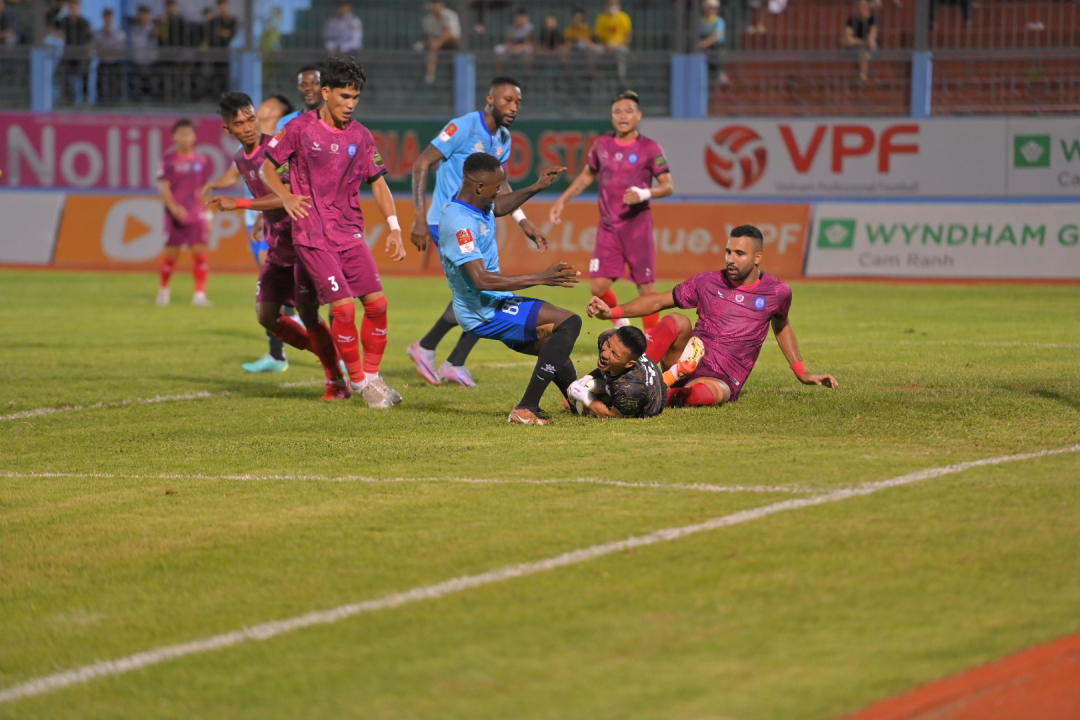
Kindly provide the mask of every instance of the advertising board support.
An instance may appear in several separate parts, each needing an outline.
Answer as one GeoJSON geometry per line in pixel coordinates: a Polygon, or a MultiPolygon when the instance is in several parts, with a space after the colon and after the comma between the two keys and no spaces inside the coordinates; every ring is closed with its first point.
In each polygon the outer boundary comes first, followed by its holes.
{"type": "Polygon", "coordinates": [[[56,62],[54,51],[47,47],[31,49],[31,110],[36,113],[46,113],[52,111],[53,99],[53,80],[55,73],[56,62]]]}
{"type": "Polygon", "coordinates": [[[932,55],[929,51],[914,52],[912,59],[911,104],[910,114],[913,119],[924,119],[930,117],[931,113],[932,83],[933,72],[932,55]]]}

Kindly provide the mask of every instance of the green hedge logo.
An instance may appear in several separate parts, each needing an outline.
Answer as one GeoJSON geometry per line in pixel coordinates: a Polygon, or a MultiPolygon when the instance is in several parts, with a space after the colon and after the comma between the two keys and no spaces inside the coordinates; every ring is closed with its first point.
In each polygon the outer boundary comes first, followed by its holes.
{"type": "Polygon", "coordinates": [[[1019,135],[1014,138],[1014,166],[1018,168],[1041,168],[1050,167],[1051,161],[1051,139],[1049,135],[1037,135],[1023,136],[1019,135]]]}
{"type": "Polygon", "coordinates": [[[832,249],[851,249],[854,245],[856,226],[856,221],[852,219],[823,219],[820,224],[818,236],[817,247],[832,249]]]}

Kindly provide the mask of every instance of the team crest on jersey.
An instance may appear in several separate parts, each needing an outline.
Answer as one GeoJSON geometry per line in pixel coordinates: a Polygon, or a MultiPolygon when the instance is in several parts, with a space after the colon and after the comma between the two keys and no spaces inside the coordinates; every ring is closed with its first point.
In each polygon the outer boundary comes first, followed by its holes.
{"type": "Polygon", "coordinates": [[[268,144],[268,148],[273,148],[277,146],[279,142],[285,135],[285,129],[284,127],[276,134],[275,134],[268,144]]]}
{"type": "Polygon", "coordinates": [[[473,146],[474,151],[478,152],[482,152],[484,151],[484,147],[483,142],[478,140],[474,147],[473,146]]]}
{"type": "Polygon", "coordinates": [[[459,245],[460,251],[465,254],[475,252],[475,240],[471,230],[466,228],[458,231],[456,235],[459,245]]]}
{"type": "Polygon", "coordinates": [[[636,164],[638,161],[638,155],[635,153],[631,153],[628,157],[628,161],[632,164],[636,164]]]}
{"type": "Polygon", "coordinates": [[[451,138],[455,135],[458,129],[455,123],[451,123],[440,133],[439,138],[442,142],[449,142],[451,138]]]}
{"type": "Polygon", "coordinates": [[[253,180],[255,179],[256,175],[256,174],[255,170],[249,170],[249,178],[253,180]]]}
{"type": "Polygon", "coordinates": [[[333,143],[330,147],[332,153],[336,154],[340,151],[340,147],[337,143],[333,143]]]}
{"type": "Polygon", "coordinates": [[[735,294],[735,299],[737,303],[743,303],[746,297],[740,294],[735,294]]]}
{"type": "Polygon", "coordinates": [[[351,157],[355,157],[358,149],[356,144],[350,144],[347,149],[347,154],[351,157]]]}
{"type": "Polygon", "coordinates": [[[767,302],[764,297],[759,296],[754,299],[754,307],[759,310],[763,310],[766,306],[767,302]]]}
{"type": "Polygon", "coordinates": [[[481,222],[480,226],[481,232],[486,235],[488,233],[489,229],[487,225],[481,222]]]}
{"type": "Polygon", "coordinates": [[[615,155],[615,160],[620,161],[624,158],[623,153],[619,152],[618,151],[615,155]]]}

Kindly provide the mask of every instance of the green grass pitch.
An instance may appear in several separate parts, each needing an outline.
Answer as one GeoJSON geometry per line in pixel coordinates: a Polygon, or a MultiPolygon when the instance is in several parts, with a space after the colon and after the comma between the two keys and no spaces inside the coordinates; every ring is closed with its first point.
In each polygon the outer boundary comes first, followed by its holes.
{"type": "MultiPolygon", "coordinates": [[[[739,403],[712,410],[671,410],[649,421],[585,421],[561,412],[554,389],[544,398],[555,424],[545,428],[508,426],[504,418],[527,382],[531,360],[485,340],[470,359],[480,389],[427,386],[403,353],[444,308],[449,290],[439,280],[389,279],[390,338],[383,374],[406,398],[394,411],[368,410],[360,400],[323,404],[316,359],[293,350],[287,373],[250,376],[238,367],[266,351],[252,308],[254,276],[212,276],[210,309],[190,307],[191,278],[177,277],[170,308],[153,306],[157,280],[149,275],[0,271],[0,691],[55,672],[479,573],[813,494],[971,460],[1070,447],[1080,442],[1080,286],[795,283],[792,318],[808,368],[837,375],[841,391],[803,387],[794,380],[771,336],[739,403]],[[580,482],[482,484],[459,480],[588,480],[641,483],[630,487],[580,482]],[[765,491],[707,492],[645,484],[742,486],[765,491]],[[126,401],[205,392],[200,399],[143,404],[126,401]]],[[[0,718],[245,718],[828,720],[936,678],[1080,629],[1080,453],[1068,453],[961,472],[867,496],[795,511],[203,654],[0,704],[0,718]]],[[[591,370],[600,323],[588,320],[574,356],[580,371],[591,370]]],[[[534,293],[581,312],[589,295],[584,287],[534,293]]]]}

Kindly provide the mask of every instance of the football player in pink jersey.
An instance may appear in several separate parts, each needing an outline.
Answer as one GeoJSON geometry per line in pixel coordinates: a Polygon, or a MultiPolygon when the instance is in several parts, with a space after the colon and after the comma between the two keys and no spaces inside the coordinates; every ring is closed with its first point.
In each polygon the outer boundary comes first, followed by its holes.
{"type": "Polygon", "coordinates": [[[331,306],[333,339],[349,373],[352,390],[361,394],[371,407],[389,408],[401,401],[401,395],[382,380],[379,370],[387,342],[387,304],[377,266],[366,241],[364,216],[359,197],[361,184],[367,182],[390,229],[386,247],[395,263],[406,257],[393,197],[384,177],[387,171],[370,131],[352,118],[366,79],[363,69],[350,57],[331,57],[320,68],[321,92],[325,102],[321,108],[304,112],[285,126],[268,144],[261,175],[268,188],[280,198],[293,223],[293,242],[300,262],[311,279],[320,305],[331,306]],[[291,186],[284,185],[276,170],[288,163],[291,186]],[[363,304],[362,326],[357,329],[355,297],[363,304]]]}
{"type": "Polygon", "coordinates": [[[292,239],[292,221],[283,208],[282,200],[267,188],[260,176],[271,135],[262,133],[251,98],[243,93],[231,92],[223,95],[218,107],[226,131],[242,144],[233,157],[234,164],[253,198],[231,198],[219,195],[212,198],[208,203],[223,212],[240,208],[261,211],[265,218],[267,251],[257,284],[256,307],[258,320],[268,332],[298,349],[309,350],[320,359],[326,376],[326,392],[323,399],[348,398],[351,393],[338,365],[337,352],[329,329],[318,317],[318,303],[309,290],[313,283],[299,265],[292,239]],[[281,311],[288,306],[297,306],[306,326],[302,326],[281,311]]]}
{"type": "Polygon", "coordinates": [[[600,297],[593,297],[588,306],[588,316],[614,320],[627,317],[640,317],[671,308],[697,308],[698,322],[692,328],[689,318],[677,313],[666,315],[650,333],[647,357],[670,368],[678,368],[680,356],[695,336],[705,347],[704,355],[688,374],[676,378],[675,386],[668,391],[668,406],[712,406],[736,400],[752,370],[771,326],[778,343],[793,372],[802,384],[839,388],[838,382],[832,375],[807,373],[799,351],[796,337],[788,316],[793,293],[787,284],[760,270],[764,238],[759,229],[748,224],[732,229],[725,251],[726,269],[695,275],[668,292],[642,296],[622,306],[610,306],[600,297]]]}
{"type": "MultiPolygon", "coordinates": [[[[599,178],[600,223],[598,227],[594,254],[589,267],[592,293],[611,307],[619,304],[611,284],[624,275],[627,266],[641,296],[655,293],[655,246],[650,200],[671,195],[674,191],[673,180],[662,148],[657,142],[640,134],[637,128],[642,118],[637,92],[625,91],[615,95],[612,104],[612,121],[615,132],[597,139],[590,150],[588,163],[550,210],[550,221],[559,224],[565,204],[588,188],[595,178],[599,178]]],[[[646,333],[650,332],[660,319],[657,313],[642,318],[646,333]]],[[[616,325],[626,324],[626,320],[619,320],[616,325]]]]}
{"type": "Polygon", "coordinates": [[[190,248],[194,262],[195,291],[192,304],[199,306],[210,306],[205,293],[209,271],[206,253],[209,241],[208,212],[203,205],[200,188],[212,178],[213,167],[210,158],[195,150],[196,135],[192,121],[183,118],[173,125],[174,148],[165,153],[158,170],[157,178],[160,195],[165,207],[165,224],[167,235],[164,258],[160,271],[160,284],[157,305],[168,305],[170,301],[170,283],[181,249],[186,246],[190,248]]]}

